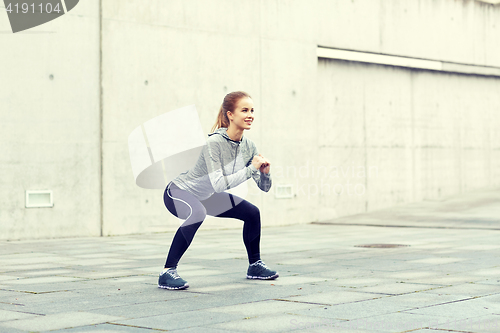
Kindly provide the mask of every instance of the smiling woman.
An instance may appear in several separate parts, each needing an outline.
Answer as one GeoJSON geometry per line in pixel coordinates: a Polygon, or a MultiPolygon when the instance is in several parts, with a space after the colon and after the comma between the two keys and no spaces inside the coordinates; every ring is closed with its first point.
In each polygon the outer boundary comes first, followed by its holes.
{"type": "Polygon", "coordinates": [[[253,121],[253,102],[250,95],[248,93],[241,91],[237,91],[227,94],[225,97],[219,111],[216,122],[210,131],[213,132],[218,128],[224,127],[229,129],[231,121],[228,116],[229,114],[232,116],[237,113],[239,114],[244,107],[246,112],[251,104],[252,116],[253,121]]]}
{"type": "Polygon", "coordinates": [[[167,185],[164,194],[164,204],[172,214],[184,220],[174,236],[163,271],[159,276],[158,287],[166,289],[185,289],[189,284],[179,276],[176,268],[180,259],[191,243],[197,230],[208,215],[225,218],[235,218],[243,221],[243,240],[247,251],[249,263],[247,278],[264,280],[275,279],[279,276],[277,272],[268,268],[260,257],[260,240],[261,230],[260,211],[256,206],[242,198],[224,191],[235,187],[252,177],[259,188],[266,193],[271,187],[270,161],[259,153],[254,143],[243,135],[243,131],[251,128],[254,117],[254,110],[252,98],[245,92],[237,91],[226,95],[219,111],[215,125],[194,167],[178,176],[167,185]]]}
{"type": "Polygon", "coordinates": [[[230,120],[230,125],[228,129],[228,134],[232,139],[236,141],[240,141],[243,134],[243,130],[250,129],[254,118],[253,114],[254,112],[252,99],[248,97],[244,97],[239,100],[236,107],[233,112],[228,111],[226,115],[230,120]]]}

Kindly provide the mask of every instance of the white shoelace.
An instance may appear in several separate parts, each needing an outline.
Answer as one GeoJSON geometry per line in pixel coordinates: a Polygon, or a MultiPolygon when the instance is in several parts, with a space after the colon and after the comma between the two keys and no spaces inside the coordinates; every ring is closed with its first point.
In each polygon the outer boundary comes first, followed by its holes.
{"type": "Polygon", "coordinates": [[[259,265],[265,268],[268,268],[265,263],[261,260],[258,260],[258,261],[252,264],[253,265],[255,265],[253,266],[259,265]]]}
{"type": "Polygon", "coordinates": [[[173,277],[175,279],[179,279],[180,277],[175,269],[173,270],[168,270],[163,272],[162,274],[165,274],[166,273],[173,277]]]}

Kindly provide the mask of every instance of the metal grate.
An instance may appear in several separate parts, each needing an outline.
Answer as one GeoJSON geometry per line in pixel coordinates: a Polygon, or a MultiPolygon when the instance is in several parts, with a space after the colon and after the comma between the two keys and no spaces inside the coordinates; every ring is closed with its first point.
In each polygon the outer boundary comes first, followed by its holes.
{"type": "Polygon", "coordinates": [[[26,193],[26,197],[25,208],[29,208],[53,207],[54,206],[53,202],[53,198],[52,191],[50,190],[27,190],[26,193]]]}
{"type": "Polygon", "coordinates": [[[276,185],[275,188],[275,198],[293,198],[294,196],[292,185],[287,184],[285,185],[276,185]]]}

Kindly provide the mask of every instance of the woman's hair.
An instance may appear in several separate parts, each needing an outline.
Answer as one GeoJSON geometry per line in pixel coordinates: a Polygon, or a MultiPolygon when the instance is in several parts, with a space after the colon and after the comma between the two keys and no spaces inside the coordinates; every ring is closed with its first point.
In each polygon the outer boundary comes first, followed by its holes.
{"type": "Polygon", "coordinates": [[[228,128],[230,123],[230,122],[227,116],[227,111],[235,112],[236,105],[240,99],[245,97],[252,98],[248,93],[241,91],[237,91],[227,94],[225,97],[219,111],[216,122],[210,131],[213,132],[217,129],[223,127],[228,128]]]}

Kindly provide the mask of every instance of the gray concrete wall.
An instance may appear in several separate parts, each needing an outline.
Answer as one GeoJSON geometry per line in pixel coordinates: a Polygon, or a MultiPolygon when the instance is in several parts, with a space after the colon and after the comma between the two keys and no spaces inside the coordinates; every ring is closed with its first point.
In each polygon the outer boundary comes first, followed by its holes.
{"type": "MultiPolygon", "coordinates": [[[[1,238],[29,238],[100,234],[101,218],[103,235],[152,232],[176,229],[178,222],[163,206],[161,190],[144,190],[135,185],[129,161],[127,137],[134,128],[157,115],[190,104],[196,104],[205,133],[209,132],[225,93],[243,89],[253,96],[256,108],[254,128],[246,133],[257,145],[261,153],[271,160],[274,185],[292,184],[296,197],[289,199],[276,199],[273,192],[263,193],[250,181],[249,199],[261,209],[264,226],[315,221],[426,199],[430,199],[500,184],[499,159],[493,112],[499,108],[499,78],[453,74],[317,59],[316,45],[500,68],[500,7],[471,1],[434,0],[278,1],[134,1],[102,0],[102,26],[99,32],[99,1],[83,1],[67,16],[31,30],[55,32],[51,34],[2,35],[10,52],[0,52],[2,62],[14,64],[0,82],[2,150],[10,152],[2,157],[1,200],[1,238]],[[364,195],[314,193],[314,185],[321,186],[321,178],[306,174],[315,169],[364,165],[377,167],[377,175],[350,179],[366,187],[364,195]],[[24,209],[24,189],[54,188],[54,208],[24,209]],[[102,87],[102,212],[99,204],[101,199],[99,95],[102,87]],[[102,36],[102,79],[99,83],[100,32],[102,36]],[[60,66],[52,81],[46,77],[60,66]]],[[[239,227],[241,222],[209,218],[203,227],[239,227]]],[[[6,21],[0,21],[2,30],[8,30],[6,21]]]]}
{"type": "Polygon", "coordinates": [[[0,15],[0,58],[2,65],[0,74],[0,239],[37,238],[100,235],[100,131],[99,108],[99,12],[98,1],[82,1],[74,11],[48,23],[24,32],[12,34],[7,16],[2,5],[0,15]],[[25,208],[25,190],[53,190],[54,208],[25,208]]]}
{"type": "Polygon", "coordinates": [[[318,191],[320,210],[340,216],[379,209],[404,203],[426,200],[440,200],[447,196],[500,185],[499,151],[500,145],[499,135],[500,121],[496,114],[500,108],[500,80],[496,78],[435,72],[331,60],[321,60],[318,65],[319,117],[319,133],[320,141],[317,165],[326,166],[330,174],[307,178],[314,185],[310,191],[318,191]]]}

